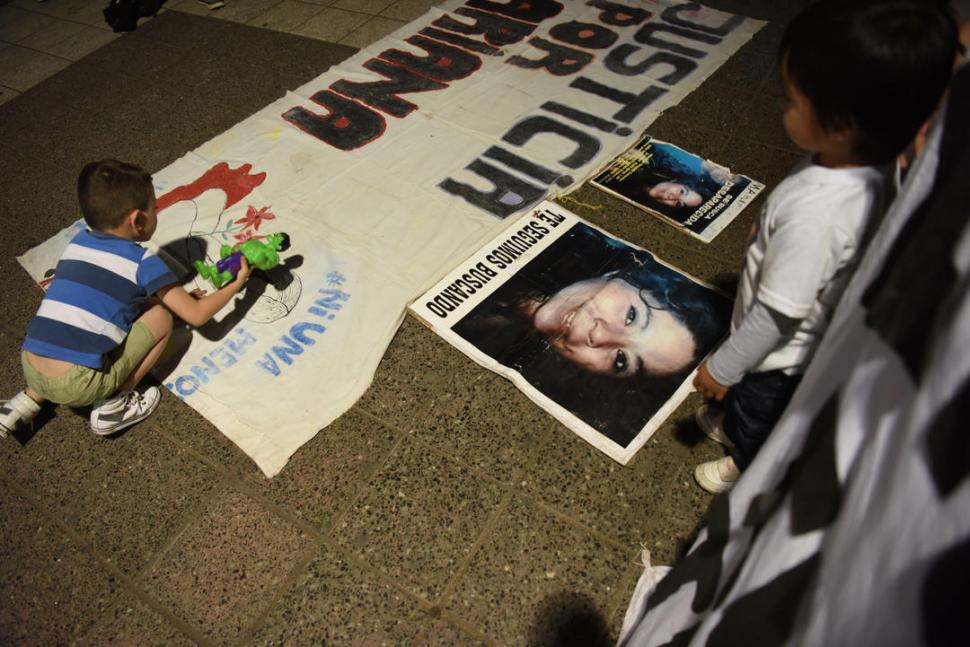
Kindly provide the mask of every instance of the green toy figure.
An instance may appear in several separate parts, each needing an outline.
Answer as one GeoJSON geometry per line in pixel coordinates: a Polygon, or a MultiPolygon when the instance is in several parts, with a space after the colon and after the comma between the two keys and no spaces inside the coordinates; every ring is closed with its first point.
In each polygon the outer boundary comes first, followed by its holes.
{"type": "Polygon", "coordinates": [[[262,270],[269,270],[280,264],[279,252],[288,249],[291,241],[286,233],[274,233],[266,236],[265,241],[252,238],[244,241],[234,246],[222,245],[220,249],[220,260],[214,265],[207,265],[198,260],[193,263],[200,276],[210,281],[217,289],[234,279],[241,265],[240,260],[244,256],[252,268],[262,270]]]}

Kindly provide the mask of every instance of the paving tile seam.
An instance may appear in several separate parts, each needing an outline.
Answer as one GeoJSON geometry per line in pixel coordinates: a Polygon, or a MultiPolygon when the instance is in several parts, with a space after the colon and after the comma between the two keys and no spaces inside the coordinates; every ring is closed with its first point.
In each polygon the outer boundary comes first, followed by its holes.
{"type": "MultiPolygon", "coordinates": [[[[420,601],[423,606],[443,608],[457,589],[458,584],[480,549],[484,546],[514,498],[527,506],[532,505],[563,521],[577,530],[607,545],[624,552],[631,550],[630,545],[589,526],[547,503],[526,496],[533,491],[513,483],[504,484],[457,459],[417,438],[412,440],[440,457],[459,462],[463,467],[492,482],[505,494],[488,518],[471,550],[460,560],[454,573],[447,581],[441,594],[433,601],[412,592],[395,577],[357,557],[337,543],[333,534],[339,526],[337,517],[321,543],[336,552],[348,561],[362,568],[411,598],[420,601]]],[[[449,621],[468,632],[473,626],[465,623],[461,616],[453,616],[442,609],[442,617],[448,617],[449,621]]],[[[639,543],[630,562],[636,565],[639,554],[639,543]]],[[[386,459],[374,472],[376,473],[387,463],[386,459]]],[[[403,441],[403,437],[395,444],[395,448],[403,441]]],[[[347,507],[349,511],[353,505],[352,501],[347,507]]],[[[393,453],[393,449],[388,452],[388,457],[393,453]]],[[[619,593],[614,593],[610,601],[619,593]]],[[[359,492],[354,501],[360,497],[359,492]]],[[[407,433],[396,430],[400,434],[407,433]]]]}
{"type": "MultiPolygon", "coordinates": [[[[415,642],[420,645],[436,645],[439,644],[431,641],[434,636],[431,632],[432,626],[436,621],[445,619],[445,613],[437,618],[430,618],[424,622],[415,642]]],[[[460,625],[456,623],[452,620],[448,619],[447,622],[458,628],[469,637],[474,639],[478,644],[490,647],[503,647],[484,634],[477,630],[473,632],[467,630],[464,624],[460,625]]],[[[450,614],[447,618],[451,618],[450,614]]]]}
{"type": "Polygon", "coordinates": [[[154,554],[132,579],[139,584],[147,579],[155,567],[159,565],[164,558],[193,524],[204,516],[205,511],[212,501],[228,489],[228,483],[221,479],[217,479],[214,489],[209,498],[203,497],[186,511],[180,519],[181,523],[174,526],[170,534],[170,538],[156,549],[154,554]]]}
{"type": "MultiPolygon", "coordinates": [[[[365,396],[363,396],[353,405],[353,409],[370,418],[380,425],[392,430],[397,434],[403,437],[409,437],[414,438],[413,434],[405,429],[400,428],[397,424],[384,420],[379,413],[372,411],[365,406],[362,401],[367,394],[365,391],[365,396]]],[[[431,408],[431,404],[429,401],[427,410],[422,412],[426,416],[430,415],[431,408]]],[[[371,386],[368,387],[368,391],[378,386],[372,382],[371,386]]]]}
{"type": "MultiPolygon", "coordinates": [[[[365,16],[369,18],[382,17],[380,13],[374,14],[352,9],[337,8],[331,5],[319,5],[314,3],[300,2],[304,5],[317,7],[320,9],[298,25],[293,26],[285,33],[304,38],[337,44],[332,41],[327,41],[310,35],[295,33],[302,27],[328,9],[334,9],[348,13],[365,16]]],[[[243,24],[252,27],[269,31],[279,31],[251,23],[285,3],[281,1],[257,15],[244,21],[235,20],[231,14],[222,14],[218,11],[210,12],[207,16],[225,22],[243,24]]],[[[189,11],[174,6],[171,10],[198,16],[189,11]]],[[[367,20],[350,32],[347,36],[358,30],[366,24],[367,20]]]]}
{"type": "MultiPolygon", "coordinates": [[[[361,495],[368,487],[375,474],[386,465],[395,449],[403,442],[405,434],[393,427],[382,422],[375,416],[367,414],[384,427],[392,430],[399,438],[389,446],[381,460],[375,462],[360,478],[360,483],[344,505],[332,518],[328,527],[318,527],[301,517],[292,509],[255,490],[259,483],[254,483],[254,479],[262,478],[266,483],[270,480],[260,474],[251,476],[226,467],[217,461],[213,461],[190,445],[172,435],[160,427],[154,427],[155,432],[182,449],[189,455],[215,470],[220,477],[219,482],[233,487],[238,491],[244,493],[280,518],[308,533],[316,542],[330,533],[343,518],[361,495]]],[[[211,498],[216,497],[220,492],[212,492],[211,498]]],[[[204,505],[205,499],[199,504],[204,505]]]]}
{"type": "MultiPolygon", "coordinates": [[[[154,49],[160,48],[175,52],[182,52],[179,48],[174,46],[166,39],[156,38],[152,33],[145,37],[144,33],[126,32],[119,34],[118,38],[126,38],[129,40],[151,40],[151,43],[147,43],[154,49]]],[[[145,27],[153,23],[155,19],[151,19],[140,25],[141,27],[145,27]]],[[[126,67],[119,71],[125,74],[130,74],[129,69],[126,67]]],[[[90,53],[98,52],[97,49],[90,53]]]]}
{"type": "MultiPolygon", "coordinates": [[[[46,517],[55,520],[55,525],[66,530],[72,539],[82,542],[86,546],[90,546],[92,554],[100,561],[107,563],[114,564],[108,557],[101,557],[100,552],[93,550],[94,545],[87,542],[88,537],[65,520],[66,515],[55,507],[51,506],[47,500],[46,493],[37,490],[24,488],[18,482],[10,481],[0,474],[0,479],[4,479],[13,484],[13,489],[33,503],[46,517]]],[[[27,467],[32,467],[36,464],[33,458],[20,455],[18,459],[26,461],[27,467]]],[[[93,470],[92,475],[100,475],[106,467],[102,466],[93,470]]],[[[74,503],[73,498],[67,502],[67,504],[74,503]]],[[[37,433],[35,429],[32,433],[37,433]]],[[[18,448],[18,452],[23,448],[18,448]]]]}
{"type": "MultiPolygon", "coordinates": [[[[80,487],[78,491],[72,492],[70,497],[63,502],[65,509],[59,518],[64,520],[64,524],[68,527],[77,532],[79,536],[87,538],[87,533],[75,528],[75,524],[80,524],[81,518],[74,516],[79,503],[78,499],[84,497],[86,493],[80,487]]],[[[107,462],[103,462],[91,471],[81,485],[95,484],[104,477],[107,476],[111,467],[107,462]]],[[[20,460],[25,460],[29,466],[36,465],[35,457],[31,456],[22,456],[20,460]]],[[[35,436],[43,427],[33,430],[35,436]]],[[[111,561],[109,558],[105,557],[106,561],[111,561]]]]}
{"type": "Polygon", "coordinates": [[[407,22],[397,20],[385,17],[378,14],[363,14],[368,16],[367,20],[341,39],[339,44],[342,44],[362,49],[368,46],[370,43],[363,45],[354,45],[352,38],[360,31],[372,23],[378,18],[382,18],[385,20],[394,20],[401,23],[400,27],[406,26],[407,22]]]}
{"type": "MultiPolygon", "coordinates": [[[[255,500],[284,520],[304,530],[313,540],[310,557],[293,569],[284,584],[280,585],[276,598],[260,616],[262,623],[269,617],[277,603],[283,598],[297,581],[316,553],[322,546],[334,551],[343,558],[366,570],[373,576],[414,600],[420,602],[421,608],[443,607],[447,601],[444,592],[434,601],[412,592],[394,576],[362,560],[340,546],[333,535],[339,527],[339,523],[353,507],[355,503],[369,487],[374,476],[389,464],[391,456],[410,434],[386,424],[369,412],[363,412],[383,426],[392,429],[398,436],[397,441],[390,446],[381,461],[375,461],[366,476],[362,477],[355,493],[331,522],[330,528],[322,532],[291,513],[288,508],[279,505],[253,490],[249,483],[236,483],[238,490],[255,500]]],[[[456,462],[462,467],[491,482],[506,493],[487,521],[472,548],[458,565],[446,584],[445,591],[454,591],[455,585],[464,575],[479,549],[487,542],[513,497],[522,494],[517,492],[513,484],[503,488],[503,483],[419,439],[410,437],[424,449],[447,460],[456,462]]],[[[467,624],[461,617],[443,612],[441,616],[467,633],[478,634],[479,630],[475,626],[467,624]]],[[[627,548],[622,544],[600,534],[570,518],[573,526],[595,535],[597,539],[612,544],[618,548],[627,548]]],[[[247,631],[250,635],[255,633],[262,625],[254,622],[247,631]]],[[[225,482],[232,485],[234,481],[230,475],[225,482]]],[[[563,513],[556,511],[556,516],[564,517],[563,513]]],[[[159,559],[168,549],[159,552],[159,559]]]]}
{"type": "MultiPolygon", "coordinates": [[[[212,15],[219,12],[215,11],[209,11],[205,14],[195,13],[187,9],[185,9],[180,6],[171,7],[165,6],[159,11],[159,15],[169,12],[174,12],[181,13],[204,19],[214,19],[216,18],[212,15]]],[[[192,4],[198,0],[191,0],[192,4]]]]}
{"type": "MultiPolygon", "coordinates": [[[[624,613],[630,602],[637,581],[645,569],[640,558],[640,552],[638,551],[636,557],[630,561],[629,565],[619,576],[615,589],[606,606],[605,620],[609,626],[617,613],[624,613]]],[[[655,567],[659,564],[651,564],[655,567]]]]}
{"type": "MultiPolygon", "coordinates": [[[[59,170],[72,173],[77,172],[77,169],[63,165],[57,162],[53,162],[50,157],[35,154],[32,149],[25,154],[28,158],[46,165],[50,165],[59,170]]],[[[75,220],[80,219],[82,216],[78,208],[78,212],[76,213],[75,220]]],[[[73,220],[64,223],[65,228],[75,221],[73,220]]],[[[41,289],[40,294],[40,298],[45,293],[41,289]]],[[[69,190],[74,187],[68,187],[69,190]]],[[[38,306],[40,300],[38,298],[38,306]]],[[[25,249],[24,252],[29,251],[25,249]]]]}
{"type": "MultiPolygon", "coordinates": [[[[557,516],[567,520],[575,526],[616,548],[629,549],[629,544],[619,541],[588,525],[579,519],[574,517],[542,500],[541,493],[528,486],[520,486],[520,478],[507,482],[501,481],[465,461],[459,456],[453,455],[429,443],[425,440],[403,431],[390,424],[384,424],[389,428],[406,435],[415,443],[419,445],[427,451],[449,460],[453,461],[477,477],[481,478],[494,485],[501,490],[515,493],[523,497],[528,493],[536,495],[536,499],[528,499],[528,503],[537,505],[543,509],[552,512],[557,516]]],[[[379,421],[374,414],[361,408],[361,412],[379,421]]],[[[622,465],[624,469],[635,470],[622,465]]],[[[334,522],[334,529],[338,525],[334,522]]]]}
{"type": "MultiPolygon", "coordinates": [[[[629,542],[619,540],[590,525],[579,518],[571,515],[557,506],[544,500],[540,489],[529,486],[519,486],[513,483],[510,487],[519,497],[533,496],[524,502],[538,507],[568,522],[574,526],[592,535],[598,539],[616,548],[629,549],[629,542]]],[[[642,474],[630,465],[617,465],[618,469],[624,470],[636,474],[642,474]]]]}
{"type": "Polygon", "coordinates": [[[752,51],[769,54],[777,56],[777,42],[773,42],[768,38],[769,30],[773,26],[776,21],[750,16],[749,17],[755,20],[762,20],[766,23],[745,45],[751,47],[752,51]]]}
{"type": "MultiPolygon", "coordinates": [[[[203,498],[183,516],[181,525],[172,531],[170,540],[157,549],[153,557],[132,580],[133,589],[140,594],[139,599],[168,620],[180,631],[202,646],[221,644],[211,640],[193,626],[181,618],[163,602],[155,598],[142,586],[150,577],[153,571],[169,554],[189,529],[204,516],[211,503],[224,493],[234,490],[264,505],[264,508],[270,508],[264,498],[238,486],[242,485],[231,478],[220,478],[209,498],[203,498]]],[[[307,556],[298,560],[276,588],[278,592],[271,597],[267,609],[273,608],[278,600],[288,591],[290,586],[302,573],[322,544],[319,533],[304,523],[298,524],[286,516],[277,514],[278,518],[297,527],[301,531],[309,535],[310,541],[306,550],[307,556]]],[[[251,623],[242,634],[248,636],[258,628],[251,623]]],[[[265,620],[265,613],[261,613],[257,617],[265,620]]]]}
{"type": "MultiPolygon", "coordinates": [[[[426,450],[456,463],[463,469],[467,470],[473,475],[501,489],[513,488],[521,479],[521,474],[526,471],[524,467],[516,467],[508,480],[501,480],[462,458],[460,454],[453,454],[408,431],[400,429],[389,423],[381,422],[382,425],[410,439],[426,450]]],[[[380,421],[380,417],[363,407],[357,406],[358,410],[370,417],[380,421]]],[[[433,407],[429,407],[428,414],[432,411],[433,407]]],[[[461,352],[453,348],[454,352],[461,352]]]]}
{"type": "Polygon", "coordinates": [[[190,624],[165,606],[163,602],[155,599],[146,593],[142,600],[151,606],[154,611],[165,610],[165,618],[173,618],[172,624],[191,637],[197,643],[204,646],[222,647],[228,644],[237,645],[245,645],[265,622],[267,612],[275,609],[276,603],[288,593],[291,581],[296,581],[318,550],[318,544],[311,542],[307,549],[310,559],[305,562],[298,560],[293,568],[288,571],[280,583],[273,587],[273,594],[265,596],[260,603],[266,607],[256,617],[260,623],[250,622],[241,630],[241,636],[227,643],[223,637],[215,635],[210,638],[201,633],[194,625],[190,624]]]}
{"type": "MultiPolygon", "coordinates": [[[[438,456],[457,463],[460,467],[469,471],[475,476],[483,479],[491,484],[501,487],[511,485],[498,479],[486,472],[464,460],[461,456],[449,452],[432,444],[426,440],[407,431],[390,424],[381,422],[381,424],[393,430],[414,442],[427,451],[438,456]]],[[[377,420],[380,420],[375,414],[361,407],[360,411],[377,420]]],[[[428,412],[430,415],[430,408],[428,412]]]]}
{"type": "Polygon", "coordinates": [[[341,523],[353,508],[356,503],[369,488],[376,475],[386,466],[390,464],[391,457],[404,442],[406,434],[401,432],[393,426],[382,423],[373,415],[358,408],[362,413],[366,413],[384,426],[390,429],[398,435],[398,439],[393,442],[385,454],[380,460],[375,462],[367,474],[366,478],[362,478],[353,495],[347,497],[347,503],[333,516],[329,527],[324,531],[319,532],[325,541],[332,539],[335,543],[335,535],[341,523]]]}
{"type": "Polygon", "coordinates": [[[477,540],[464,558],[459,564],[451,578],[446,583],[437,602],[441,607],[445,607],[457,590],[457,586],[466,573],[474,558],[483,547],[507,512],[515,496],[514,491],[506,491],[499,504],[488,518],[481,531],[477,540]]]}
{"type": "MultiPolygon", "coordinates": [[[[404,435],[427,450],[437,455],[456,462],[475,476],[483,479],[490,483],[503,489],[514,488],[521,479],[521,473],[526,471],[524,467],[516,467],[508,480],[499,479],[464,459],[458,454],[453,454],[406,430],[401,429],[395,425],[382,421],[378,415],[361,406],[356,405],[357,410],[374,419],[384,426],[404,435]]],[[[493,374],[497,377],[503,379],[511,385],[511,381],[498,374],[493,374]]],[[[461,351],[453,347],[448,347],[455,352],[460,354],[461,351]]],[[[486,369],[476,366],[476,370],[489,371],[486,369]]],[[[431,413],[430,407],[427,413],[431,413]]],[[[574,433],[566,429],[570,433],[574,433]]]]}
{"type": "Polygon", "coordinates": [[[762,91],[765,85],[775,80],[781,81],[780,61],[778,58],[778,52],[776,50],[772,52],[772,61],[770,66],[766,71],[751,94],[752,100],[762,95],[762,91]]]}
{"type": "MultiPolygon", "coordinates": [[[[757,134],[765,131],[759,128],[751,128],[745,129],[737,128],[730,133],[725,144],[725,149],[736,141],[744,141],[753,142],[767,147],[776,150],[804,155],[804,153],[790,142],[789,138],[785,138],[786,146],[778,146],[777,140],[771,141],[759,138],[757,134]]],[[[765,74],[752,93],[748,103],[739,115],[739,123],[748,123],[749,112],[757,97],[762,94],[766,86],[773,82],[779,62],[775,61],[772,66],[765,74]]],[[[766,186],[766,192],[774,188],[766,186]]],[[[782,119],[780,113],[778,119],[782,119]]]]}
{"type": "Polygon", "coordinates": [[[274,595],[268,596],[264,603],[264,608],[243,630],[234,644],[239,645],[246,645],[253,639],[272,616],[280,602],[285,599],[306,572],[310,564],[319,553],[324,544],[320,539],[314,539],[309,544],[303,555],[295,561],[287,574],[275,588],[274,595]]]}
{"type": "MultiPolygon", "coordinates": [[[[467,635],[472,638],[489,647],[504,647],[482,631],[480,627],[476,625],[472,625],[463,618],[441,610],[441,615],[436,619],[441,619],[458,628],[467,635]]],[[[426,638],[429,644],[436,644],[430,642],[430,635],[431,627],[426,626],[422,631],[419,638],[426,638]]],[[[435,618],[432,618],[428,624],[433,624],[435,618]]]]}
{"type": "Polygon", "coordinates": [[[330,537],[326,537],[321,542],[320,547],[331,551],[347,562],[367,572],[370,576],[380,580],[419,604],[422,610],[429,610],[437,605],[422,595],[415,593],[397,578],[387,573],[370,562],[357,556],[349,549],[341,546],[337,541],[330,537]]]}
{"type": "MultiPolygon", "coordinates": [[[[80,550],[83,555],[91,559],[91,567],[102,571],[119,583],[114,600],[107,605],[109,609],[125,601],[126,595],[134,597],[155,611],[179,630],[189,636],[194,636],[196,632],[162,604],[155,600],[138,585],[138,580],[127,575],[111,560],[103,556],[84,536],[62,521],[60,516],[52,513],[46,505],[18,483],[9,479],[0,473],[0,483],[5,489],[14,491],[23,498],[45,517],[47,521],[80,550]]],[[[98,618],[92,617],[89,622],[79,633],[86,634],[96,626],[98,618]]]]}
{"type": "MultiPolygon", "coordinates": [[[[18,11],[40,17],[44,19],[53,20],[72,23],[103,30],[104,31],[111,31],[105,22],[104,26],[98,25],[94,25],[86,22],[42,12],[24,8],[19,6],[11,7],[11,8],[18,11]]],[[[11,41],[3,41],[7,43],[11,41]]]]}
{"type": "MultiPolygon", "coordinates": [[[[788,153],[800,156],[806,156],[805,152],[793,146],[779,146],[776,141],[772,142],[767,139],[761,139],[754,137],[747,133],[736,132],[731,134],[728,143],[733,144],[736,142],[746,142],[754,144],[776,151],[788,153]]],[[[769,192],[775,187],[771,186],[766,186],[765,192],[769,192]]]]}
{"type": "Polygon", "coordinates": [[[245,495],[265,510],[285,522],[307,534],[313,542],[319,542],[326,535],[321,530],[298,515],[287,507],[279,504],[266,495],[254,489],[254,485],[250,482],[245,480],[236,480],[230,476],[225,479],[225,483],[238,493],[245,495]]]}
{"type": "MultiPolygon", "coordinates": [[[[723,141],[712,148],[709,158],[716,162],[720,160],[727,149],[727,139],[721,129],[696,125],[692,120],[692,115],[682,108],[679,103],[664,110],[641,132],[653,135],[652,128],[655,123],[665,116],[669,119],[676,119],[679,125],[689,125],[691,132],[705,133],[711,135],[710,140],[715,142],[723,136],[723,141]]],[[[586,181],[576,189],[586,187],[601,193],[601,190],[593,186],[586,181]]],[[[613,160],[610,160],[603,166],[604,170],[613,160]]],[[[666,141],[663,136],[659,136],[660,141],[666,141]]],[[[631,147],[635,145],[636,142],[632,142],[631,147]]],[[[668,142],[676,145],[678,142],[668,142]]],[[[681,144],[685,149],[687,145],[681,144]]]]}
{"type": "Polygon", "coordinates": [[[23,43],[15,43],[8,41],[0,41],[8,45],[40,54],[47,57],[56,58],[69,63],[74,63],[78,61],[55,54],[40,50],[23,43]]]}
{"type": "MultiPolygon", "coordinates": [[[[1,42],[18,47],[41,53],[47,56],[58,58],[75,63],[82,59],[89,54],[97,50],[116,39],[119,35],[115,35],[110,40],[88,51],[76,58],[72,58],[43,49],[39,49],[30,44],[35,40],[32,38],[28,38],[22,41],[16,42],[8,41],[0,39],[1,42]]],[[[62,21],[77,25],[81,25],[89,29],[94,29],[98,31],[104,31],[85,23],[81,23],[70,21],[62,21]]],[[[71,36],[77,36],[81,33],[80,31],[71,36]]],[[[40,35],[35,33],[30,36],[40,35]]]]}
{"type": "Polygon", "coordinates": [[[381,13],[391,6],[390,5],[384,9],[377,13],[371,13],[363,11],[356,9],[349,9],[341,7],[337,7],[333,5],[329,5],[322,8],[329,9],[333,9],[344,12],[367,16],[372,18],[375,17],[379,17],[381,13]]]}
{"type": "MultiPolygon", "coordinates": [[[[373,462],[370,467],[362,472],[355,485],[346,493],[342,495],[345,500],[344,504],[338,507],[336,511],[330,518],[329,522],[324,522],[322,526],[316,527],[316,532],[322,537],[327,537],[330,533],[352,508],[357,501],[368,488],[377,472],[388,464],[390,456],[405,439],[399,437],[386,449],[383,456],[373,462]]],[[[317,433],[325,433],[324,429],[317,433]]]]}
{"type": "MultiPolygon", "coordinates": [[[[254,25],[248,25],[249,21],[257,18],[283,4],[283,0],[267,8],[255,16],[247,19],[241,19],[234,15],[232,11],[227,12],[219,11],[210,11],[209,15],[214,18],[227,22],[250,26],[254,25]]],[[[232,8],[232,3],[231,2],[226,5],[232,8]]]]}
{"type": "MultiPolygon", "coordinates": [[[[450,587],[449,583],[456,577],[460,579],[478,550],[485,542],[489,534],[498,523],[501,515],[507,508],[506,502],[512,499],[513,492],[507,492],[496,508],[489,516],[471,550],[458,563],[452,576],[447,581],[442,593],[434,600],[413,592],[398,578],[365,560],[360,559],[348,548],[342,547],[334,535],[338,525],[335,520],[334,526],[319,543],[320,547],[325,547],[335,552],[347,561],[365,570],[373,576],[414,600],[420,602],[421,609],[428,610],[437,606],[442,612],[442,616],[447,615],[450,621],[468,631],[473,625],[467,625],[460,617],[447,614],[441,609],[446,601],[445,594],[450,587]]],[[[400,439],[395,447],[404,440],[400,439]]],[[[352,502],[348,509],[352,507],[352,502]]]]}
{"type": "MultiPolygon", "coordinates": [[[[182,52],[179,48],[171,45],[168,40],[157,38],[153,35],[145,36],[143,31],[140,35],[134,32],[126,32],[118,35],[116,40],[128,37],[129,40],[150,40],[150,43],[142,43],[143,46],[147,45],[154,49],[162,49],[181,54],[182,52]]],[[[127,67],[123,67],[119,73],[128,77],[138,79],[143,78],[131,68],[127,67]]],[[[96,53],[102,48],[115,41],[112,41],[88,53],[86,56],[96,53]]],[[[150,19],[145,22],[138,25],[143,27],[152,23],[153,19],[150,19]]],[[[199,18],[199,16],[185,12],[179,12],[199,18]]],[[[166,70],[178,67],[174,65],[164,69],[166,70]]]]}
{"type": "MultiPolygon", "coordinates": [[[[599,189],[585,184],[567,196],[561,196],[557,202],[589,222],[610,232],[610,227],[606,224],[600,224],[602,214],[599,209],[593,209],[597,205],[589,203],[577,198],[582,204],[577,207],[575,202],[563,202],[561,197],[572,197],[582,189],[582,196],[588,195],[592,192],[599,193],[599,189]]],[[[714,253],[710,251],[710,245],[691,240],[686,234],[682,234],[684,243],[663,241],[663,248],[668,249],[673,249],[682,253],[689,257],[697,256],[709,261],[721,264],[726,262],[724,255],[714,253]]],[[[665,254],[654,252],[648,241],[630,241],[636,245],[644,248],[653,253],[662,260],[666,260],[665,254]]],[[[753,208],[763,199],[762,195],[771,189],[767,187],[748,208],[753,208]]],[[[737,267],[740,268],[741,256],[737,260],[737,267]]],[[[717,155],[712,157],[717,160],[717,155]]]]}
{"type": "Polygon", "coordinates": [[[343,547],[333,538],[326,537],[318,544],[318,550],[324,548],[334,553],[349,564],[363,570],[370,576],[389,586],[412,601],[418,604],[422,611],[430,610],[437,605],[425,597],[414,592],[398,579],[375,566],[370,562],[358,557],[351,551],[343,547]]]}
{"type": "Polygon", "coordinates": [[[559,519],[599,541],[614,548],[624,551],[630,550],[632,546],[627,542],[621,541],[573,517],[556,507],[542,500],[538,492],[527,487],[516,491],[513,485],[512,490],[513,494],[521,499],[526,505],[533,505],[559,519]],[[528,498],[527,494],[532,494],[534,498],[528,498]]]}
{"type": "MultiPolygon", "coordinates": [[[[738,114],[738,123],[744,123],[748,110],[758,97],[761,89],[771,76],[775,68],[774,63],[756,83],[738,114]]],[[[766,25],[733,54],[728,59],[735,59],[748,51],[761,53],[767,51],[767,47],[758,46],[756,39],[759,34],[768,26],[766,25]]],[[[730,135],[720,148],[723,150],[729,150],[727,145],[731,138],[730,135]]],[[[701,85],[698,89],[711,79],[709,76],[701,85]]]]}
{"type": "MultiPolygon", "coordinates": [[[[306,2],[298,2],[299,4],[310,7],[316,7],[317,11],[309,15],[301,23],[291,26],[285,33],[296,36],[295,32],[311,20],[325,11],[329,7],[306,2]]],[[[269,31],[281,31],[257,24],[254,23],[259,20],[272,10],[283,5],[286,0],[284,0],[249,20],[245,24],[251,27],[262,29],[269,31]]],[[[305,38],[311,38],[307,36],[301,36],[305,38]]],[[[298,0],[289,0],[293,2],[298,0]]],[[[325,43],[330,41],[321,41],[325,43]]]]}
{"type": "MultiPolygon", "coordinates": [[[[226,466],[216,460],[209,458],[207,454],[202,453],[193,446],[175,436],[153,421],[152,423],[154,432],[163,436],[168,440],[184,450],[190,455],[216,471],[220,476],[221,480],[225,481],[233,477],[242,479],[247,478],[245,474],[235,468],[226,466]]],[[[218,430],[213,427],[209,430],[221,434],[218,430]]],[[[202,417],[193,410],[193,414],[202,417]]],[[[247,456],[246,461],[252,461],[247,456]]],[[[181,406],[188,406],[181,402],[181,406]]],[[[206,423],[212,425],[203,419],[202,419],[206,423]]]]}
{"type": "MultiPolygon", "coordinates": [[[[419,610],[427,614],[436,608],[439,613],[438,618],[445,620],[459,628],[466,633],[476,637],[480,636],[484,642],[491,645],[496,643],[481,632],[481,627],[469,623],[463,616],[455,615],[444,608],[442,596],[434,602],[410,590],[403,582],[367,561],[360,558],[342,547],[335,541],[329,538],[325,538],[318,548],[326,548],[351,565],[363,571],[370,577],[388,586],[407,599],[416,604],[419,610]]],[[[427,617],[434,619],[431,615],[427,617]]]]}
{"type": "MultiPolygon", "coordinates": [[[[672,249],[690,257],[699,257],[717,264],[729,264],[734,266],[734,269],[726,273],[735,280],[740,279],[740,272],[743,256],[732,260],[726,259],[724,255],[714,253],[706,248],[699,249],[692,246],[687,246],[674,242],[670,242],[666,244],[666,249],[672,249]]],[[[733,295],[728,294],[728,295],[733,301],[733,295]]],[[[696,279],[699,277],[692,277],[696,279]]]]}
{"type": "MultiPolygon", "coordinates": [[[[202,646],[207,647],[211,644],[202,634],[186,623],[164,606],[145,594],[140,589],[136,589],[134,600],[144,605],[160,616],[167,625],[177,631],[183,636],[202,646]]],[[[128,607],[132,606],[132,598],[120,596],[118,600],[108,607],[103,617],[111,617],[113,611],[117,610],[121,611],[128,607]]],[[[86,640],[88,635],[97,630],[100,624],[96,621],[70,644],[92,644],[86,640]]]]}

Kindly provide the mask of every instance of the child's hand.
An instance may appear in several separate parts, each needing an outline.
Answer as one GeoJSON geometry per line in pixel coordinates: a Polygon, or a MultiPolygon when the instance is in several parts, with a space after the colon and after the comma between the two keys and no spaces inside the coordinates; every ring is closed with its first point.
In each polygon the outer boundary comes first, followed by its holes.
{"type": "Polygon", "coordinates": [[[206,296],[207,291],[201,288],[194,288],[190,293],[190,295],[197,299],[200,299],[206,296]]]}
{"type": "Polygon", "coordinates": [[[240,267],[236,275],[235,282],[240,290],[250,276],[252,270],[245,256],[240,256],[240,267]]]}
{"type": "Polygon", "coordinates": [[[699,365],[693,384],[697,391],[706,397],[720,402],[726,395],[728,391],[728,387],[717,382],[711,375],[707,368],[707,362],[706,360],[699,365]]]}

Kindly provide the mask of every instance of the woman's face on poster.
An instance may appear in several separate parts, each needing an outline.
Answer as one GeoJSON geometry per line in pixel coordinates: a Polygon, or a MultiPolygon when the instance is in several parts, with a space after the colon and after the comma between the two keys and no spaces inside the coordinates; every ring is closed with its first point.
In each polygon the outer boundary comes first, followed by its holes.
{"type": "Polygon", "coordinates": [[[678,319],[658,304],[651,302],[652,296],[621,279],[598,278],[581,281],[562,289],[535,310],[533,320],[536,329],[548,338],[549,342],[558,353],[592,373],[620,377],[631,377],[641,371],[657,375],[676,373],[686,367],[695,357],[696,343],[689,329],[678,319]]]}
{"type": "Polygon", "coordinates": [[[698,192],[681,183],[667,181],[663,181],[653,186],[648,192],[651,198],[663,204],[673,207],[699,207],[703,202],[703,198],[698,192]]]}

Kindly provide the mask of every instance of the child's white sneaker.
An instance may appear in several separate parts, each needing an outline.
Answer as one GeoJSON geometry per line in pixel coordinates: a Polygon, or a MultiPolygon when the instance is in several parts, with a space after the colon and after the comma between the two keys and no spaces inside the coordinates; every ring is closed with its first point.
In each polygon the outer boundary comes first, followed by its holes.
{"type": "Polygon", "coordinates": [[[41,410],[41,406],[28,396],[25,392],[21,391],[8,401],[0,402],[0,437],[4,438],[15,431],[19,425],[31,422],[41,410]]]}
{"type": "Polygon", "coordinates": [[[709,405],[703,405],[695,411],[695,421],[707,437],[731,449],[734,449],[734,444],[723,430],[724,411],[717,407],[713,407],[709,405]]]}
{"type": "Polygon", "coordinates": [[[150,386],[142,393],[135,391],[128,391],[94,403],[90,417],[90,425],[95,434],[102,435],[109,435],[133,425],[148,417],[157,407],[161,398],[160,390],[156,387],[150,386]]]}
{"type": "Polygon", "coordinates": [[[695,468],[694,475],[697,482],[703,489],[713,494],[718,494],[730,490],[741,474],[731,455],[720,459],[706,462],[699,465],[695,468]]]}

